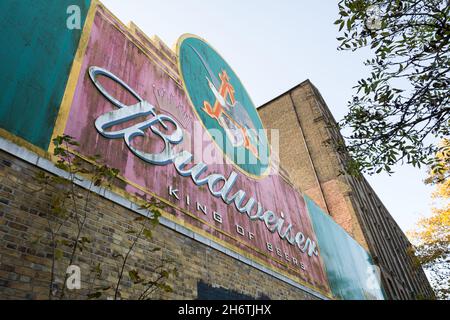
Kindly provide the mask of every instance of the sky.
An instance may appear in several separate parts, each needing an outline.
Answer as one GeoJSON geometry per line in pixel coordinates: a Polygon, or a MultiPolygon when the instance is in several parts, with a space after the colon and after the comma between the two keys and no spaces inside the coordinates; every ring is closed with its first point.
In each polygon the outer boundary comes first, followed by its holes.
{"type": "MultiPolygon", "coordinates": [[[[368,75],[369,71],[362,62],[370,57],[370,51],[352,52],[337,51],[338,28],[332,23],[338,18],[337,1],[283,0],[230,0],[226,1],[212,0],[126,0],[102,0],[103,4],[125,23],[132,21],[149,36],[156,35],[172,48],[183,33],[191,33],[202,37],[220,53],[238,75],[256,106],[260,106],[308,78],[318,88],[336,120],[340,121],[347,111],[347,102],[352,98],[353,88],[359,79],[368,75]]],[[[430,214],[432,187],[423,184],[427,171],[405,166],[397,166],[393,175],[382,174],[366,177],[374,189],[403,231],[411,230],[419,218],[430,214]]]]}

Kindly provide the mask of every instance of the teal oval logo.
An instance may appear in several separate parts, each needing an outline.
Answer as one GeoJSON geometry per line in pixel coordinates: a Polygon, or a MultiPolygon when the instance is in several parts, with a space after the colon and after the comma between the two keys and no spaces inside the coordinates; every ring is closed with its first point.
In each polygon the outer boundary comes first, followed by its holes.
{"type": "Polygon", "coordinates": [[[269,169],[270,151],[267,136],[257,111],[247,92],[238,77],[224,59],[205,41],[193,35],[185,35],[180,38],[177,48],[179,63],[179,69],[186,92],[193,108],[199,119],[217,145],[226,156],[240,171],[254,178],[259,178],[266,175],[269,169]]]}

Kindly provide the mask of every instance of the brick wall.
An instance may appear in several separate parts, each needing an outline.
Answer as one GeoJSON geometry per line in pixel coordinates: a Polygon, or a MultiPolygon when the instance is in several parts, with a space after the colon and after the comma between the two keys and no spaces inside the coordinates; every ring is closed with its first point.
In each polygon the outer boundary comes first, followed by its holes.
{"type": "MultiPolygon", "coordinates": [[[[0,150],[0,299],[47,299],[52,263],[52,252],[47,215],[52,199],[52,191],[39,191],[39,186],[34,178],[40,169],[0,150]]],[[[313,299],[314,297],[303,291],[205,245],[161,225],[154,230],[153,240],[142,240],[137,246],[130,259],[129,265],[139,270],[144,275],[151,275],[151,267],[159,264],[161,260],[169,258],[174,261],[179,273],[177,277],[171,277],[167,284],[173,287],[173,293],[158,292],[151,298],[174,299],[196,299],[199,295],[198,288],[203,288],[201,298],[208,298],[208,292],[213,292],[211,299],[218,295],[222,298],[239,296],[248,298],[291,299],[313,299]],[[152,253],[151,249],[159,246],[162,250],[152,253]],[[205,287],[217,290],[204,291],[205,287]]],[[[95,194],[86,209],[87,217],[86,234],[92,241],[82,253],[78,254],[74,264],[81,267],[82,290],[68,292],[67,298],[86,298],[92,281],[90,268],[98,263],[102,264],[102,276],[100,281],[95,282],[95,286],[108,286],[116,282],[118,266],[112,252],[126,252],[129,235],[126,233],[137,214],[95,194]]],[[[56,273],[60,289],[70,249],[65,249],[63,258],[57,260],[56,273]]],[[[124,298],[134,298],[139,293],[126,276],[122,291],[124,298]]],[[[73,222],[67,222],[62,226],[61,233],[67,240],[75,234],[76,228],[73,222]]],[[[84,194],[84,190],[76,188],[77,193],[84,194]]]]}

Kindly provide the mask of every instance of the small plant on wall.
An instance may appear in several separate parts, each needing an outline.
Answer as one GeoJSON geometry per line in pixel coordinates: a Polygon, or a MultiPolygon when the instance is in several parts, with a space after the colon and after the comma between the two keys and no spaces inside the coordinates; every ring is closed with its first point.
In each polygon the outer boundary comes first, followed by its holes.
{"type": "Polygon", "coordinates": [[[84,297],[90,299],[150,299],[159,291],[172,292],[172,287],[166,283],[171,276],[176,276],[177,272],[173,261],[164,258],[161,253],[161,248],[152,244],[153,238],[153,231],[159,223],[160,211],[165,205],[152,198],[140,206],[141,215],[126,224],[126,230],[119,244],[105,250],[110,254],[109,260],[116,261],[114,266],[105,262],[97,253],[95,247],[97,240],[95,227],[91,226],[93,210],[97,210],[95,204],[98,200],[96,193],[101,193],[110,188],[119,175],[119,170],[102,163],[101,157],[97,155],[84,160],[77,156],[71,151],[76,149],[79,144],[71,136],[63,135],[53,139],[54,148],[53,154],[56,165],[62,172],[58,176],[47,174],[41,171],[37,174],[36,179],[40,187],[30,192],[37,197],[47,196],[50,200],[46,202],[44,218],[47,234],[37,237],[34,241],[35,246],[46,245],[51,248],[51,262],[48,292],[48,299],[70,299],[76,297],[84,297]],[[145,264],[145,270],[135,262],[134,256],[137,250],[153,255],[160,255],[157,259],[151,259],[152,264],[145,264]],[[83,282],[79,279],[81,275],[88,280],[83,282]],[[83,188],[77,186],[82,182],[83,188]],[[103,269],[107,265],[107,272],[103,269]],[[84,289],[81,284],[86,284],[84,289]]]}
{"type": "MultiPolygon", "coordinates": [[[[140,210],[151,213],[149,215],[136,217],[126,233],[128,237],[124,242],[121,252],[114,251],[113,256],[117,263],[117,277],[112,285],[95,287],[93,291],[88,294],[88,299],[97,299],[105,296],[109,299],[117,300],[123,298],[121,289],[129,283],[136,287],[136,295],[131,299],[142,300],[146,300],[151,298],[153,294],[159,291],[169,292],[173,291],[172,287],[165,282],[171,275],[178,276],[177,270],[174,266],[174,262],[170,259],[160,258],[158,263],[153,266],[147,266],[150,272],[143,275],[138,268],[130,262],[130,258],[137,246],[142,242],[151,241],[153,238],[153,230],[159,223],[159,218],[161,214],[159,210],[166,206],[155,200],[151,201],[141,206],[140,210]]],[[[102,280],[102,271],[99,264],[95,271],[95,279],[102,280]]],[[[155,246],[148,250],[149,253],[156,253],[161,251],[161,247],[155,246]]]]}

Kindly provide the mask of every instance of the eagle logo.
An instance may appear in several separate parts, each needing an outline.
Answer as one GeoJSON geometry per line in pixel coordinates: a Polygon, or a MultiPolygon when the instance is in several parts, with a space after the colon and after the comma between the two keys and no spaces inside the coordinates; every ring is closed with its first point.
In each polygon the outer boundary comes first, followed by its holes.
{"type": "Polygon", "coordinates": [[[224,60],[209,46],[201,39],[194,37],[188,37],[186,41],[180,40],[179,45],[180,72],[192,105],[205,126],[209,130],[220,128],[226,138],[222,145],[217,141],[226,155],[236,163],[240,168],[254,176],[260,176],[269,166],[269,159],[268,142],[261,121],[255,108],[248,95],[236,75],[224,60]],[[244,150],[247,155],[247,159],[254,159],[253,162],[243,164],[236,160],[236,154],[244,150]],[[232,146],[231,152],[226,146],[232,146]]]}
{"type": "Polygon", "coordinates": [[[241,146],[247,149],[251,152],[258,158],[258,140],[257,129],[255,128],[251,119],[243,105],[235,97],[235,90],[231,84],[229,76],[225,70],[221,70],[217,78],[207,63],[194,47],[190,46],[192,50],[196,53],[198,57],[206,69],[209,75],[206,79],[210,88],[216,99],[213,105],[206,99],[203,103],[203,111],[209,116],[217,121],[219,125],[223,128],[234,146],[241,146]]]}

